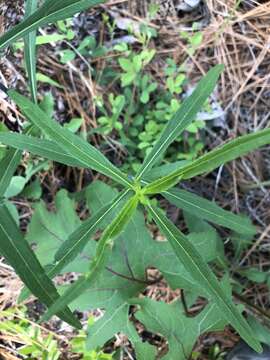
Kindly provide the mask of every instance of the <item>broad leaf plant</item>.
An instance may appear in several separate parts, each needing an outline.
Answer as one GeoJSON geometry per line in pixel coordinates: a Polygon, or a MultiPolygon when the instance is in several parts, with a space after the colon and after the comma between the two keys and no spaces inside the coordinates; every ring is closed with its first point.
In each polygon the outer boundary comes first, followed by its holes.
{"type": "MultiPolygon", "coordinates": [[[[184,359],[191,351],[197,336],[206,331],[220,329],[229,323],[252,348],[260,352],[261,346],[237,306],[233,303],[229,287],[225,280],[219,281],[208,264],[207,252],[198,243],[198,235],[204,237],[211,244],[215,231],[207,222],[219,225],[244,235],[254,235],[256,230],[247,219],[224,210],[215,204],[177,186],[180,182],[211,171],[226,163],[270,142],[270,128],[237,138],[215,149],[186,165],[172,164],[164,166],[159,165],[167,149],[194,120],[197,114],[213,91],[223,69],[223,65],[216,65],[201,79],[191,96],[185,99],[177,113],[172,117],[135,175],[127,175],[114,165],[96,148],[49,117],[38,105],[36,78],[36,31],[41,26],[70,17],[76,13],[103,2],[99,0],[46,0],[38,7],[38,0],[27,0],[24,20],[0,38],[0,51],[23,36],[25,44],[25,60],[32,100],[13,90],[7,90],[7,94],[24,115],[29,125],[23,133],[7,132],[0,133],[0,142],[9,148],[0,165],[0,252],[15,270],[26,286],[20,298],[26,299],[31,292],[48,308],[42,320],[47,320],[55,315],[78,329],[82,326],[69,307],[86,308],[88,303],[90,308],[101,307],[106,309],[105,316],[89,329],[89,346],[101,346],[118,331],[126,332],[134,346],[138,359],[154,359],[153,346],[142,343],[135,329],[128,321],[130,305],[136,306],[138,310],[135,315],[149,330],[165,335],[169,344],[169,352],[164,359],[184,359]],[[23,150],[35,155],[70,166],[94,170],[112,180],[113,188],[109,187],[109,195],[83,223],[76,219],[76,226],[68,230],[68,235],[53,253],[47,264],[43,259],[45,250],[35,254],[31,247],[31,242],[25,238],[11,216],[4,200],[4,194],[20,161],[23,150]],[[156,267],[175,288],[189,286],[210,301],[195,321],[185,316],[180,304],[169,305],[138,296],[149,283],[145,277],[145,270],[150,266],[156,267]],[[205,224],[207,230],[196,233],[197,237],[184,235],[151,198],[160,195],[176,206],[205,224]],[[52,281],[55,276],[78,267],[82,254],[86,254],[81,262],[80,277],[59,293],[52,281]],[[145,216],[148,212],[168,242],[159,244],[152,239],[145,225],[145,216]],[[111,269],[118,266],[119,270],[115,275],[126,271],[120,251],[123,242],[130,262],[129,267],[130,275],[114,280],[111,269]],[[90,240],[100,228],[104,230],[98,242],[90,240]],[[32,129],[39,129],[42,136],[36,138],[32,129]],[[102,289],[106,296],[98,295],[97,288],[102,289]],[[185,330],[186,326],[190,330],[188,338],[185,330]],[[173,281],[173,269],[176,274],[173,281]]],[[[101,199],[108,186],[101,183],[97,192],[101,199]]],[[[37,236],[35,242],[42,247],[37,236]]]]}

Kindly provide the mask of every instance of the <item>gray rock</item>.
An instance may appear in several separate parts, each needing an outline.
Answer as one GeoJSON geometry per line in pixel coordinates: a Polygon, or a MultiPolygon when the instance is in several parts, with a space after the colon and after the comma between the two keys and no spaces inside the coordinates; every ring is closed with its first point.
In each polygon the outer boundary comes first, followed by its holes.
{"type": "Polygon", "coordinates": [[[266,345],[263,345],[263,351],[260,355],[254,351],[247,345],[243,342],[241,342],[227,355],[226,360],[270,360],[270,347],[266,345]]]}
{"type": "Polygon", "coordinates": [[[177,10],[181,10],[185,12],[189,12],[194,10],[195,9],[200,5],[201,1],[202,0],[178,0],[176,6],[175,6],[177,10]]]}

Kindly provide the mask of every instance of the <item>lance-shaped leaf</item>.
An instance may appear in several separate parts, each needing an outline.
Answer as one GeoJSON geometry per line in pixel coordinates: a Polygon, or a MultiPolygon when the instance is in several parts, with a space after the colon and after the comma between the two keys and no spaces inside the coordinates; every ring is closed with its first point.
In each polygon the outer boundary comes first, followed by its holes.
{"type": "MultiPolygon", "coordinates": [[[[0,207],[0,251],[22,280],[35,296],[39,298],[48,307],[56,301],[59,296],[56,289],[51,281],[46,274],[28,243],[24,240],[18,228],[5,205],[1,204],[0,207]]],[[[79,328],[81,327],[80,322],[76,319],[68,308],[64,307],[57,314],[59,317],[73,326],[79,328]]]]}
{"type": "Polygon", "coordinates": [[[11,149],[9,149],[2,160],[0,162],[0,198],[4,197],[4,195],[10,183],[12,177],[16,170],[18,165],[19,165],[21,157],[21,152],[17,150],[11,149]]]}
{"type": "Polygon", "coordinates": [[[85,275],[81,276],[74,284],[70,286],[68,290],[48,309],[47,313],[43,316],[43,321],[47,320],[56,313],[58,312],[77,298],[90,286],[92,281],[96,279],[104,268],[109,255],[111,254],[111,250],[113,245],[113,239],[121,233],[129,222],[133,215],[137,207],[138,203],[138,197],[139,196],[135,195],[128,201],[118,215],[114,220],[105,230],[101,238],[98,243],[95,257],[92,262],[91,260],[89,272],[85,275]]]}
{"type": "Polygon", "coordinates": [[[223,67],[222,65],[217,65],[209,71],[205,77],[201,80],[191,96],[184,101],[180,108],[168,123],[162,132],[159,138],[150,152],[146,157],[136,176],[139,179],[156,164],[169,146],[185,129],[196,117],[197,114],[204,104],[207,99],[213,91],[223,67]]]}
{"type": "Polygon", "coordinates": [[[240,234],[255,234],[257,229],[253,226],[248,218],[237,215],[223,209],[216,204],[199,196],[187,191],[174,188],[175,189],[168,190],[162,193],[165,198],[173,204],[182,209],[198,217],[203,219],[225,227],[235,231],[240,234]]]}
{"type": "Polygon", "coordinates": [[[151,194],[163,192],[177,183],[182,179],[188,179],[203,173],[209,172],[220,166],[262,146],[270,143],[270,128],[250,134],[245,135],[229,142],[226,144],[202,156],[188,165],[183,167],[160,179],[153,182],[145,187],[145,194],[151,194]]]}
{"type": "Polygon", "coordinates": [[[10,96],[19,107],[28,119],[35,125],[45,134],[48,136],[68,153],[76,158],[87,167],[91,168],[113,179],[117,182],[125,186],[132,187],[132,184],[126,175],[124,174],[107,159],[101,152],[78,136],[72,133],[58,124],[56,121],[51,120],[49,116],[36,105],[23,96],[12,90],[8,92],[10,96]]]}
{"type": "MultiPolygon", "coordinates": [[[[33,31],[25,36],[24,41],[25,46],[24,51],[24,56],[27,74],[29,79],[30,90],[33,102],[37,104],[37,89],[36,66],[36,31],[33,31]]],[[[26,3],[25,16],[25,20],[30,16],[36,11],[37,7],[37,0],[27,0],[26,3]]]]}
{"type": "Polygon", "coordinates": [[[236,308],[227,293],[223,290],[212,271],[202,258],[200,254],[192,244],[164,214],[160,209],[148,205],[148,208],[154,220],[171,245],[180,261],[198,284],[198,286],[202,286],[216,304],[226,320],[238,331],[241,336],[254,350],[259,352],[263,350],[260,345],[254,338],[251,330],[247,323],[236,308]]]}
{"type": "MultiPolygon", "coordinates": [[[[16,170],[20,162],[21,158],[21,150],[9,149],[5,156],[0,162],[0,198],[2,198],[6,192],[7,189],[16,170]]],[[[24,132],[27,134],[31,134],[32,130],[32,127],[30,127],[24,132]]],[[[4,133],[0,133],[1,136],[4,133]]]]}
{"type": "MultiPolygon", "coordinates": [[[[131,192],[131,190],[125,190],[114,199],[110,202],[104,206],[96,213],[88,219],[81,224],[62,244],[58,250],[55,255],[55,263],[49,266],[47,273],[47,276],[52,279],[57,275],[82,252],[84,248],[96,231],[100,226],[117,208],[121,203],[131,192]]],[[[23,289],[23,290],[20,296],[20,302],[26,300],[30,294],[29,289],[23,289]]]]}
{"type": "Polygon", "coordinates": [[[103,207],[95,214],[83,223],[80,227],[76,229],[62,245],[57,252],[55,256],[56,266],[55,264],[56,270],[52,269],[48,274],[50,277],[53,272],[58,273],[63,269],[72,261],[76,258],[78,254],[82,251],[89,240],[102,223],[119,205],[131,192],[131,190],[126,190],[120,194],[111,202],[103,207]]]}
{"type": "Polygon", "coordinates": [[[4,34],[0,39],[0,50],[4,48],[16,40],[25,36],[38,28],[47,24],[71,17],[76,13],[84,10],[93,6],[100,4],[104,2],[103,0],[46,0],[43,4],[39,9],[26,19],[4,34]]]}
{"type": "Polygon", "coordinates": [[[74,167],[86,167],[86,165],[78,160],[60,147],[59,145],[54,142],[50,140],[44,139],[40,139],[35,137],[17,133],[13,132],[9,132],[3,133],[0,132],[0,143],[4,144],[8,146],[13,147],[19,150],[24,150],[29,152],[35,155],[63,164],[74,167]]]}

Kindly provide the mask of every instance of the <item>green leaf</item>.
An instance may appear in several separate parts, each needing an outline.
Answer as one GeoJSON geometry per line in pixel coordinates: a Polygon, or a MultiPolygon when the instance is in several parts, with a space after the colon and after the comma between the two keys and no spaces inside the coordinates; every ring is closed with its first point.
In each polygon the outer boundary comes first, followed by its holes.
{"type": "MultiPolygon", "coordinates": [[[[26,239],[30,245],[30,246],[35,245],[35,253],[43,267],[48,267],[47,274],[48,277],[53,278],[54,276],[56,265],[50,265],[55,263],[54,262],[55,253],[59,248],[69,237],[75,231],[80,227],[81,222],[76,213],[74,200],[70,199],[66,190],[61,190],[56,194],[55,201],[55,211],[49,212],[46,205],[43,201],[40,201],[35,208],[34,212],[27,230],[26,239]]],[[[18,300],[19,303],[24,301],[31,295],[28,289],[24,288],[18,300]]],[[[57,274],[61,273],[62,268],[59,263],[57,274]]]]}
{"type": "MultiPolygon", "coordinates": [[[[55,256],[56,266],[57,269],[61,268],[61,270],[65,268],[66,265],[76,258],[78,254],[82,251],[89,240],[94,234],[95,232],[108,217],[118,206],[121,201],[129,194],[130,190],[126,190],[117,196],[113,201],[108,204],[104,206],[97,212],[87,220],[83,222],[81,226],[76,229],[62,245],[57,252],[55,256]]],[[[49,272],[49,276],[53,270],[53,269],[49,272]]]]}
{"type": "MultiPolygon", "coordinates": [[[[4,158],[1,159],[0,164],[0,199],[3,197],[7,190],[13,176],[20,162],[21,158],[21,151],[12,149],[9,149],[7,153],[5,154],[4,158]]],[[[27,135],[32,133],[33,127],[29,127],[25,132],[27,135]]],[[[4,134],[1,131],[0,135],[4,134]]]]}
{"type": "Polygon", "coordinates": [[[125,205],[118,215],[114,220],[105,230],[101,238],[98,243],[95,256],[92,262],[91,261],[89,270],[86,275],[81,276],[74,284],[72,284],[62,297],[59,298],[48,310],[42,319],[45,321],[65,307],[67,305],[73,301],[83,293],[91,283],[93,281],[99,276],[105,266],[109,255],[111,255],[111,249],[113,245],[112,240],[120,234],[128,223],[132,217],[137,207],[138,203],[138,198],[135,194],[125,205]]]}
{"type": "Polygon", "coordinates": [[[62,86],[57,82],[50,77],[46,75],[41,73],[37,73],[36,76],[37,81],[53,86],[59,88],[63,89],[64,87],[62,86]]]}
{"type": "Polygon", "coordinates": [[[270,129],[266,129],[261,131],[260,131],[243,136],[231,141],[224,145],[202,156],[190,164],[183,167],[160,179],[155,181],[147,186],[146,185],[145,192],[147,194],[152,194],[162,192],[173,186],[181,180],[188,179],[203,173],[209,172],[222,165],[262,146],[270,143],[270,129]]]}
{"type": "Polygon", "coordinates": [[[116,306],[111,305],[111,309],[107,309],[105,315],[98,321],[88,328],[87,348],[91,349],[96,348],[100,346],[100,344],[105,344],[107,340],[113,338],[115,334],[121,332],[128,336],[128,337],[135,349],[136,355],[136,359],[141,360],[153,360],[156,358],[155,355],[154,347],[147,343],[143,343],[136,331],[134,326],[129,320],[129,309],[130,305],[128,303],[124,302],[116,306]]]}
{"type": "MultiPolygon", "coordinates": [[[[115,241],[110,258],[98,277],[89,284],[82,295],[72,302],[71,308],[82,311],[86,311],[101,308],[107,310],[112,316],[123,303],[128,303],[129,299],[139,296],[148,285],[146,275],[146,268],[153,267],[158,269],[172,288],[183,288],[202,296],[208,296],[200,286],[199,290],[197,284],[179,261],[171,247],[167,241],[155,241],[150,234],[145,224],[144,214],[137,210],[122,234],[115,241]]],[[[45,205],[38,206],[34,213],[28,232],[27,238],[31,243],[35,242],[36,253],[42,264],[52,263],[59,246],[79,225],[74,209],[75,205],[73,200],[68,199],[66,194],[56,195],[56,212],[48,212],[45,205]],[[66,218],[70,219],[68,226],[66,224],[66,218]]],[[[206,261],[215,261],[219,255],[216,251],[218,243],[217,234],[210,224],[196,228],[197,233],[189,235],[189,240],[193,243],[206,261]],[[203,236],[198,233],[203,231],[203,236]]],[[[92,216],[103,207],[113,201],[117,194],[114,189],[105,184],[98,181],[93,183],[84,192],[92,216]]],[[[87,274],[89,270],[89,262],[93,261],[96,251],[97,241],[89,241],[83,251],[60,272],[67,273],[87,274]]],[[[138,359],[151,359],[149,353],[152,349],[136,341],[135,337],[128,334],[134,347],[138,359]]],[[[102,337],[97,336],[88,341],[99,347],[103,346],[105,341],[109,341],[113,330],[102,337]]],[[[89,327],[89,338],[101,325],[102,318],[95,323],[94,327],[89,327]]],[[[125,328],[120,321],[117,332],[125,332],[127,328],[132,329],[127,323],[129,320],[127,316],[125,328]]],[[[59,292],[64,293],[68,285],[60,287],[59,292]]],[[[114,326],[112,321],[109,326],[114,326]]],[[[196,224],[203,221],[198,220],[196,224]]],[[[101,228],[105,227],[103,222],[101,228]]],[[[48,272],[53,268],[49,267],[48,272]]]]}
{"type": "MultiPolygon", "coordinates": [[[[24,51],[24,56],[27,74],[28,75],[31,94],[33,103],[37,103],[37,89],[36,66],[36,31],[33,31],[25,36],[24,41],[25,46],[24,51]]],[[[27,0],[26,3],[25,16],[25,20],[30,16],[36,11],[37,7],[37,0],[27,0]]]]}
{"type": "MultiPolygon", "coordinates": [[[[115,212],[121,202],[127,197],[129,190],[117,195],[113,200],[103,206],[88,219],[81,224],[76,214],[73,201],[68,198],[67,192],[62,190],[56,194],[56,204],[57,212],[52,214],[47,211],[44,203],[39,204],[34,214],[29,227],[29,232],[27,236],[28,242],[36,244],[36,253],[42,264],[45,265],[51,264],[47,273],[48,277],[52,278],[63,271],[67,265],[73,261],[83,250],[86,245],[97,230],[101,228],[102,223],[109,218],[111,214],[115,212]],[[67,217],[70,220],[66,222],[67,217]]],[[[30,294],[24,289],[20,297],[20,302],[25,300],[30,294]]],[[[95,183],[92,183],[91,188],[96,188],[95,183]]]]}
{"type": "Polygon", "coordinates": [[[0,39],[0,50],[4,48],[16,40],[23,37],[42,26],[51,23],[68,18],[79,12],[104,2],[103,0],[57,0],[59,1],[51,0],[46,0],[43,4],[39,9],[26,19],[4,34],[0,39]]]}
{"type": "Polygon", "coordinates": [[[264,326],[255,318],[251,316],[249,316],[247,320],[254,334],[254,337],[259,341],[264,344],[266,344],[270,346],[270,333],[269,328],[268,328],[264,326]]]}
{"type": "Polygon", "coordinates": [[[21,176],[13,176],[7,189],[5,193],[5,197],[8,198],[16,196],[21,193],[25,186],[27,181],[26,178],[25,178],[21,176]]]}
{"type": "Polygon", "coordinates": [[[135,313],[135,317],[145,326],[147,330],[164,336],[168,341],[169,349],[165,356],[161,360],[185,360],[190,358],[194,346],[197,340],[198,336],[207,331],[215,331],[222,330],[226,324],[226,320],[220,320],[221,316],[218,311],[217,307],[213,304],[209,304],[200,314],[194,317],[187,317],[182,306],[180,301],[175,301],[171,304],[168,304],[161,301],[158,302],[147,298],[142,299],[137,298],[128,302],[134,305],[138,305],[139,310],[135,313]]]}
{"type": "MultiPolygon", "coordinates": [[[[95,215],[95,214],[99,212],[101,208],[113,202],[117,197],[120,193],[116,189],[101,181],[97,180],[89,185],[85,190],[86,203],[91,214],[95,215]]],[[[110,215],[105,220],[101,222],[100,227],[103,230],[109,223],[113,221],[115,217],[118,213],[116,211],[112,211],[110,215]]]]}
{"type": "Polygon", "coordinates": [[[262,349],[259,343],[254,340],[251,329],[231,301],[227,293],[223,291],[214,274],[202,258],[200,254],[192,244],[188,240],[177,228],[174,224],[169,221],[160,209],[147,205],[150,213],[162,232],[170,243],[177,256],[184,266],[190,273],[198,284],[205,289],[218,307],[223,316],[239,333],[244,340],[256,351],[260,352],[262,349]]]}
{"type": "MultiPolygon", "coordinates": [[[[17,150],[11,149],[8,150],[8,151],[0,162],[0,198],[4,197],[5,194],[9,186],[11,180],[20,162],[21,156],[21,152],[17,150]]],[[[0,135],[2,135],[1,132],[0,135]]]]}
{"type": "Polygon", "coordinates": [[[25,97],[12,90],[8,92],[10,96],[19,107],[28,119],[62,148],[72,156],[77,158],[85,166],[93,169],[111,178],[125,186],[132,187],[131,183],[125,174],[124,174],[107,159],[101,152],[78,136],[72,133],[68,130],[59,125],[56,121],[52,121],[45,112],[42,111],[38,106],[34,104],[25,97]]]}
{"type": "Polygon", "coordinates": [[[193,244],[206,262],[214,261],[220,267],[226,270],[228,269],[228,261],[225,255],[224,246],[224,242],[215,228],[207,222],[197,217],[193,214],[185,211],[184,214],[184,219],[190,233],[186,236],[193,244]],[[196,238],[199,239],[197,243],[195,242],[196,238]],[[210,257],[212,252],[212,260],[210,257]],[[200,237],[201,233],[203,235],[200,237]]]}
{"type": "MultiPolygon", "coordinates": [[[[156,167],[152,168],[151,171],[142,177],[142,183],[147,185],[147,183],[151,182],[160,178],[161,177],[166,176],[167,174],[179,169],[189,163],[189,161],[183,160],[179,161],[178,161],[171,163],[166,164],[156,167]]],[[[9,145],[4,142],[3,141],[4,144],[9,145]]],[[[1,143],[1,139],[0,137],[0,141],[1,143]]],[[[1,137],[1,132],[0,135],[1,137]]]]}
{"type": "Polygon", "coordinates": [[[256,283],[264,283],[266,282],[268,277],[269,277],[269,274],[266,272],[256,268],[257,267],[251,267],[247,269],[240,269],[238,272],[243,276],[252,281],[256,283]]]}
{"type": "Polygon", "coordinates": [[[214,203],[189,192],[175,188],[174,189],[168,190],[162,193],[165,198],[173,204],[182,209],[198,217],[233,230],[238,233],[243,234],[255,234],[257,229],[253,226],[248,218],[241,216],[236,215],[230,212],[223,209],[214,203]]]}
{"type": "Polygon", "coordinates": [[[154,164],[158,162],[168,147],[185,129],[196,117],[197,113],[201,109],[205,102],[212,92],[217,82],[218,78],[224,67],[221,65],[217,65],[209,71],[205,77],[200,81],[197,87],[190,97],[187,98],[182,104],[180,108],[167,124],[151,151],[146,157],[136,176],[138,180],[155,165],[154,164]]]}
{"type": "MultiPolygon", "coordinates": [[[[5,205],[1,204],[0,207],[0,251],[22,280],[31,291],[36,296],[46,305],[49,306],[56,301],[59,296],[53,284],[46,274],[28,243],[24,240],[18,228],[5,205]]],[[[78,320],[73,315],[67,307],[56,313],[59,317],[73,326],[80,328],[81,326],[78,320]]]]}
{"type": "Polygon", "coordinates": [[[38,156],[70,166],[77,167],[86,167],[86,165],[78,160],[60,147],[54,142],[50,140],[45,139],[41,139],[34,137],[16,133],[10,132],[6,133],[0,133],[0,142],[5,145],[13,147],[20,150],[24,150],[38,156]]]}

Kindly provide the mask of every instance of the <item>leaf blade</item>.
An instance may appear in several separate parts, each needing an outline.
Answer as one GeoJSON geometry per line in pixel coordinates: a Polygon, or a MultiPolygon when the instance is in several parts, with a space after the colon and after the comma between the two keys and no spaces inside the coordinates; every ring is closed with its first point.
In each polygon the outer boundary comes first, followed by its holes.
{"type": "MultiPolygon", "coordinates": [[[[53,284],[46,274],[27,242],[23,238],[8,210],[4,204],[0,204],[0,250],[8,262],[15,270],[26,285],[33,293],[37,297],[49,307],[59,296],[53,284]]],[[[65,308],[56,314],[63,319],[63,320],[78,328],[82,327],[77,319],[76,319],[68,308],[65,308]]]]}
{"type": "MultiPolygon", "coordinates": [[[[33,31],[25,36],[24,41],[25,46],[24,51],[24,55],[26,70],[29,80],[30,90],[33,103],[37,103],[37,88],[36,65],[36,31],[33,31]]],[[[37,0],[27,0],[26,3],[25,16],[25,20],[30,16],[36,11],[37,7],[37,0]]]]}
{"type": "Polygon", "coordinates": [[[5,155],[3,159],[1,159],[0,164],[0,170],[1,168],[0,177],[0,199],[3,198],[10,183],[12,177],[16,170],[18,165],[19,165],[21,157],[21,152],[17,150],[11,149],[9,149],[5,155]]]}
{"type": "Polygon", "coordinates": [[[256,234],[256,228],[246,219],[223,209],[216,204],[197,195],[187,191],[174,188],[161,193],[169,202],[170,202],[180,208],[194,215],[203,219],[225,227],[235,231],[240,234],[256,234]]]}
{"type": "MultiPolygon", "coordinates": [[[[99,226],[104,220],[119,204],[130,192],[130,190],[126,190],[115,198],[113,201],[101,208],[97,213],[92,216],[82,224],[79,228],[74,231],[71,235],[62,245],[57,252],[55,256],[56,264],[57,268],[61,267],[62,269],[77,256],[78,253],[83,250],[88,238],[92,236],[99,226]]],[[[50,276],[51,270],[48,275],[50,276]]]]}
{"type": "Polygon", "coordinates": [[[91,168],[113,179],[124,186],[128,187],[132,187],[132,183],[125,174],[124,174],[105,157],[101,152],[78,136],[72,133],[58,124],[57,122],[51,120],[46,113],[42,111],[39,107],[30,101],[25,97],[12,90],[11,89],[8,93],[12,99],[19,107],[28,119],[44,133],[48,136],[69,154],[75,157],[87,167],[91,168]]]}
{"type": "Polygon", "coordinates": [[[54,142],[46,139],[42,139],[13,132],[1,133],[0,131],[0,142],[5,145],[10,146],[22,151],[24,150],[29,152],[35,155],[66,165],[74,167],[85,167],[85,163],[82,163],[65,151],[54,142]]]}
{"type": "Polygon", "coordinates": [[[224,164],[246,154],[247,153],[260,147],[270,143],[270,128],[257,132],[242,136],[225,144],[225,145],[213,150],[199,158],[189,165],[183,167],[160,179],[153,182],[145,187],[145,194],[153,194],[165,191],[176,184],[181,180],[188,179],[206,172],[212,171],[219,166],[224,164]]]}
{"type": "Polygon", "coordinates": [[[6,47],[11,43],[15,41],[19,38],[23,37],[39,27],[47,24],[51,22],[54,22],[68,18],[72,16],[76,13],[104,2],[104,0],[60,0],[56,1],[52,0],[47,0],[38,10],[26,19],[4,34],[0,39],[0,50],[6,47]]]}
{"type": "Polygon", "coordinates": [[[88,287],[90,282],[94,280],[99,274],[104,267],[107,260],[108,255],[110,255],[112,245],[111,241],[122,232],[125,227],[132,217],[137,207],[138,203],[138,196],[134,195],[130,200],[128,200],[118,215],[114,220],[105,230],[101,238],[98,243],[95,257],[90,266],[89,272],[85,275],[81,276],[78,281],[73,284],[48,310],[46,314],[43,316],[42,320],[45,321],[47,320],[56,313],[69,304],[82,294],[88,287]]]}
{"type": "Polygon", "coordinates": [[[216,303],[220,309],[227,321],[231,323],[243,338],[254,350],[259,352],[262,350],[260,344],[256,341],[254,341],[252,332],[247,323],[232,303],[227,295],[220,286],[216,278],[206,263],[205,263],[196,249],[169,219],[168,220],[159,209],[148,205],[148,209],[162,232],[167,238],[175,252],[175,253],[184,266],[191,274],[198,283],[198,284],[202,285],[216,303]]]}
{"type": "Polygon", "coordinates": [[[168,147],[184,130],[191,122],[195,119],[196,115],[212,92],[213,91],[220,74],[223,69],[223,65],[217,65],[210,70],[204,78],[202,78],[197,87],[192,94],[192,95],[185,100],[178,111],[171,119],[165,127],[150,153],[146,157],[136,176],[137,180],[143,176],[145,172],[149,171],[158,160],[168,147]]]}

